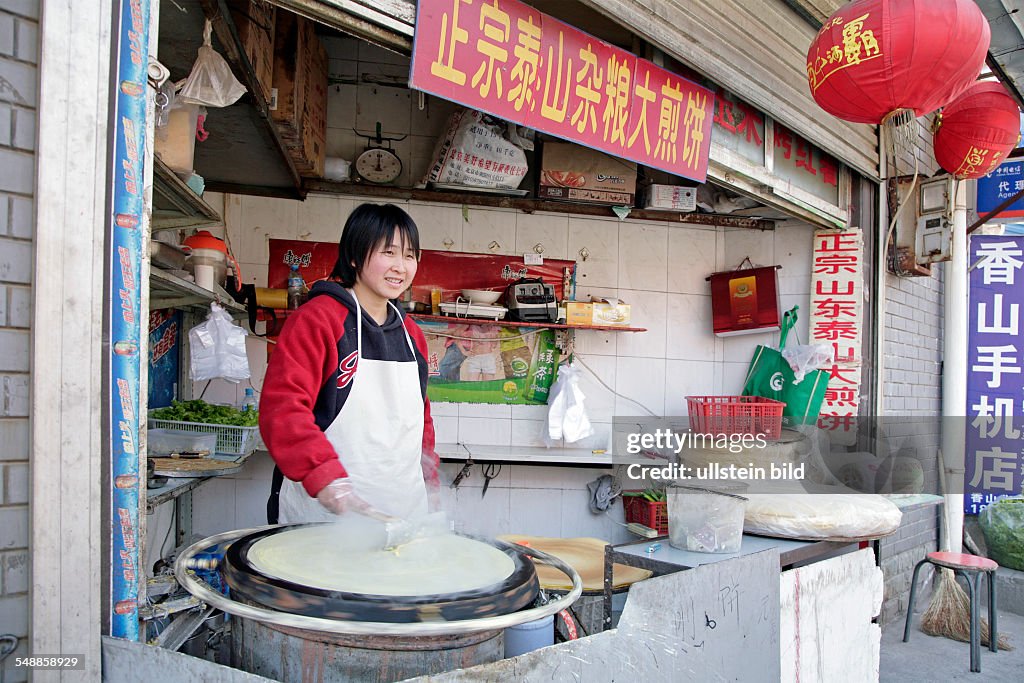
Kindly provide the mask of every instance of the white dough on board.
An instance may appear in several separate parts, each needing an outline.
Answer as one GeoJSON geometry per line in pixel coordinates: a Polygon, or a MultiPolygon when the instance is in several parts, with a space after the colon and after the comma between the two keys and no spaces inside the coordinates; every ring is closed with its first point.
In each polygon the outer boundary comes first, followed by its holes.
{"type": "Polygon", "coordinates": [[[256,541],[248,550],[248,559],[254,568],[268,576],[320,589],[353,593],[393,596],[417,596],[455,593],[480,589],[502,582],[516,569],[512,558],[500,550],[483,542],[451,534],[416,539],[392,551],[357,548],[342,542],[332,525],[316,525],[277,533],[256,541]]]}

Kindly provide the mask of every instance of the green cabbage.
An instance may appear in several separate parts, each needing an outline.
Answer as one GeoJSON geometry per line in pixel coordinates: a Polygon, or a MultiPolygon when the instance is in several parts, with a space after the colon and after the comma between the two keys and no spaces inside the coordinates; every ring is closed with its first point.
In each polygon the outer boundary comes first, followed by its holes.
{"type": "Polygon", "coordinates": [[[982,529],[990,558],[994,560],[1002,566],[1018,570],[1024,570],[1024,498],[1004,498],[986,507],[979,516],[979,522],[982,529]]]}

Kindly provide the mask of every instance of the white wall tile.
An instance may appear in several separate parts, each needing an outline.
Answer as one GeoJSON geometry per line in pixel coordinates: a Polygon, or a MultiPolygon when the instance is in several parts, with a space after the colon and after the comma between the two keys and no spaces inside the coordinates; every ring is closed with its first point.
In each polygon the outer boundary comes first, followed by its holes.
{"type": "Polygon", "coordinates": [[[509,446],[511,439],[511,419],[468,418],[460,417],[458,421],[458,428],[459,442],[466,444],[505,446],[509,446]]]}
{"type": "Polygon", "coordinates": [[[619,288],[619,298],[631,305],[631,326],[646,328],[646,332],[620,332],[617,344],[617,355],[650,358],[664,358],[666,354],[666,338],[668,323],[666,293],[658,291],[639,291],[619,288]]]}
{"type": "Polygon", "coordinates": [[[258,287],[266,287],[268,282],[268,265],[265,263],[253,263],[238,261],[241,270],[243,283],[256,285],[258,287]]]}
{"type": "MultiPolygon", "coordinates": [[[[356,156],[366,148],[366,139],[358,137],[351,127],[338,128],[328,127],[326,135],[325,156],[340,158],[354,163],[356,156]]],[[[350,168],[350,178],[354,179],[357,175],[354,168],[350,168]]]]}
{"type": "Polygon", "coordinates": [[[634,401],[645,407],[651,414],[658,415],[664,406],[665,386],[665,359],[631,358],[617,357],[615,389],[620,396],[616,398],[616,415],[624,415],[647,414],[643,410],[635,405],[634,401]]]}
{"type": "Polygon", "coordinates": [[[667,299],[667,314],[666,357],[670,359],[684,359],[710,362],[714,361],[715,339],[712,329],[711,297],[706,295],[680,294],[668,294],[667,299]]]}
{"type": "Polygon", "coordinates": [[[510,533],[554,537],[560,536],[562,528],[562,489],[511,489],[509,499],[510,533]]]}
{"type": "MultiPolygon", "coordinates": [[[[616,355],[619,336],[627,333],[593,330],[578,330],[574,332],[575,338],[575,348],[577,352],[585,356],[594,354],[599,355],[616,355]]],[[[619,298],[619,292],[616,288],[597,287],[577,282],[576,291],[576,301],[590,301],[593,297],[600,298],[619,298]]]]}
{"type": "Polygon", "coordinates": [[[377,122],[381,124],[383,137],[397,137],[409,133],[411,120],[410,91],[406,89],[368,85],[358,85],[356,95],[357,101],[355,127],[361,135],[375,136],[377,122]]]}
{"type": "MultiPolygon", "coordinates": [[[[483,498],[480,488],[473,488],[464,486],[471,480],[466,479],[457,489],[454,516],[456,530],[465,533],[490,537],[510,532],[512,528],[510,521],[510,489],[491,486],[483,498]]],[[[472,479],[478,478],[480,473],[474,473],[472,479]]]]}
{"type": "Polygon", "coordinates": [[[513,420],[546,420],[548,413],[548,405],[511,405],[511,416],[513,420]]]}
{"type": "MultiPolygon", "coordinates": [[[[547,429],[547,420],[511,420],[510,446],[535,447],[544,447],[548,446],[544,439],[547,429]]],[[[554,448],[562,447],[561,439],[553,442],[550,446],[554,448]]]]}
{"type": "Polygon", "coordinates": [[[491,254],[514,254],[516,250],[516,215],[512,212],[487,210],[469,206],[468,213],[468,221],[463,222],[463,251],[491,254]],[[491,243],[497,243],[496,248],[491,248],[491,243]]]}
{"type": "Polygon", "coordinates": [[[435,441],[438,443],[459,443],[459,421],[457,416],[447,416],[435,415],[432,413],[435,431],[435,441]]]}
{"type": "Polygon", "coordinates": [[[604,470],[572,467],[542,466],[517,465],[511,468],[511,481],[510,485],[515,488],[552,489],[569,489],[585,487],[586,483],[606,472],[604,470]]]}
{"type": "Polygon", "coordinates": [[[608,387],[614,389],[617,369],[617,361],[615,357],[595,356],[579,356],[586,364],[586,368],[580,363],[577,368],[580,372],[578,386],[585,397],[584,406],[591,421],[604,421],[609,422],[615,413],[615,397],[611,390],[602,385],[598,378],[608,387]]]}
{"type": "MultiPolygon", "coordinates": [[[[795,336],[792,332],[787,340],[787,346],[799,343],[806,344],[810,343],[809,338],[809,321],[811,316],[810,295],[804,292],[803,294],[783,294],[780,298],[780,318],[782,313],[791,309],[795,306],[799,306],[797,322],[794,328],[795,336]]],[[[773,334],[773,342],[777,345],[779,338],[779,332],[773,334]]]]}
{"type": "Polygon", "coordinates": [[[267,524],[266,504],[269,496],[271,483],[266,480],[257,480],[247,481],[241,480],[236,482],[235,524],[232,528],[250,528],[267,524]]]}
{"type": "Polygon", "coordinates": [[[568,449],[575,449],[580,451],[584,454],[598,450],[610,451],[611,443],[612,423],[596,421],[591,417],[591,425],[594,431],[591,436],[572,442],[565,441],[564,447],[568,449]]]}
{"type": "Polygon", "coordinates": [[[449,402],[431,402],[430,406],[431,410],[431,415],[434,417],[445,416],[458,417],[460,404],[449,402]]]}
{"type": "Polygon", "coordinates": [[[407,210],[416,223],[419,231],[421,248],[425,249],[459,251],[463,251],[463,238],[462,234],[464,222],[460,208],[452,205],[432,204],[417,202],[410,202],[407,210]]]}
{"type": "Polygon", "coordinates": [[[716,395],[714,364],[706,362],[681,360],[667,360],[666,365],[666,386],[664,415],[669,416],[680,416],[688,414],[686,396],[716,395]]]}
{"type": "Polygon", "coordinates": [[[807,224],[793,221],[780,225],[774,232],[775,253],[776,257],[775,263],[783,267],[778,271],[779,289],[781,295],[798,294],[809,294],[810,290],[813,240],[813,227],[807,224]]]}
{"type": "MultiPolygon", "coordinates": [[[[356,125],[357,93],[357,86],[350,84],[335,84],[328,87],[327,112],[327,125],[329,129],[339,129],[351,131],[356,125]]],[[[337,65],[336,76],[352,70],[345,67],[341,64],[337,65]]],[[[335,71],[335,65],[332,61],[332,71],[335,71]]]]}
{"type": "Polygon", "coordinates": [[[618,288],[619,271],[618,266],[619,230],[618,221],[588,219],[569,217],[568,258],[577,260],[576,280],[578,289],[582,287],[595,287],[618,288]],[[585,260],[581,254],[585,249],[587,256],[585,260]]]}
{"type": "Polygon", "coordinates": [[[777,333],[765,333],[748,334],[729,337],[724,337],[719,339],[722,351],[722,360],[726,362],[739,362],[748,363],[752,357],[757,345],[777,346],[778,337],[777,333]]]}
{"type": "Polygon", "coordinates": [[[749,364],[749,357],[748,360],[741,362],[735,362],[729,361],[722,364],[722,388],[720,393],[723,395],[741,395],[744,382],[749,364]]]}
{"type": "Polygon", "coordinates": [[[511,406],[498,404],[476,404],[464,403],[458,405],[458,414],[460,418],[474,418],[503,419],[509,420],[512,416],[511,406]]]}
{"type": "MultiPolygon", "coordinates": [[[[297,239],[298,201],[291,200],[252,196],[241,197],[240,221],[236,225],[228,225],[229,236],[237,260],[256,263],[269,263],[269,239],[273,237],[279,239],[297,239]]],[[[235,215],[230,210],[228,215],[235,215]]]]}
{"type": "Polygon", "coordinates": [[[568,231],[569,219],[568,215],[537,213],[518,213],[516,217],[516,238],[515,253],[519,254],[530,253],[535,253],[535,246],[541,244],[543,249],[542,256],[546,259],[566,259],[568,247],[568,231]]]}
{"type": "Polygon", "coordinates": [[[767,266],[776,264],[774,244],[774,231],[767,230],[763,231],[750,229],[726,229],[724,235],[725,254],[724,252],[725,264],[720,270],[731,270],[740,264],[748,256],[755,266],[767,266]]]}
{"type": "MultiPolygon", "coordinates": [[[[238,525],[236,517],[236,480],[219,477],[210,480],[193,491],[193,522],[194,532],[203,535],[212,535],[233,529],[244,528],[238,525]]],[[[265,509],[263,519],[259,524],[266,524],[265,509]]],[[[168,543],[168,547],[173,547],[173,538],[168,543]]],[[[262,502],[266,503],[266,496],[262,502]]]]}
{"type": "Polygon", "coordinates": [[[411,99],[411,111],[412,129],[415,133],[435,140],[445,133],[450,115],[460,108],[458,104],[442,99],[427,95],[424,101],[424,109],[419,109],[419,97],[415,93],[411,99]]]}
{"type": "Polygon", "coordinates": [[[356,204],[351,198],[335,195],[321,195],[309,194],[305,200],[299,203],[297,215],[298,224],[297,229],[297,236],[299,240],[330,242],[335,243],[339,242],[345,222],[356,204]]]}
{"type": "Polygon", "coordinates": [[[668,228],[663,225],[624,222],[619,225],[619,247],[618,264],[619,269],[618,288],[666,292],[668,260],[668,228]]]}
{"type": "Polygon", "coordinates": [[[614,505],[606,512],[593,513],[590,509],[590,493],[585,487],[580,489],[562,491],[561,504],[562,529],[557,536],[571,538],[596,538],[611,543],[623,542],[629,539],[629,534],[623,527],[616,524],[614,520],[624,523],[620,505],[614,505]]]}
{"type": "Polygon", "coordinates": [[[717,236],[716,231],[685,227],[670,229],[668,235],[667,291],[671,292],[691,294],[709,294],[709,283],[705,281],[706,277],[716,271],[716,244],[717,236]]]}

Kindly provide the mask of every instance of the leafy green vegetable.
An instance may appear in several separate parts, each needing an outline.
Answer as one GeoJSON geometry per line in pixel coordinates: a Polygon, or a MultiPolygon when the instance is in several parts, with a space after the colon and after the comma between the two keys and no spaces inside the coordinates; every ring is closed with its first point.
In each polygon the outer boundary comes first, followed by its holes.
{"type": "Polygon", "coordinates": [[[979,522],[983,532],[990,557],[1002,566],[1024,571],[1024,498],[1006,498],[989,505],[979,516],[979,522]]]}
{"type": "Polygon", "coordinates": [[[171,406],[155,410],[151,413],[151,417],[155,419],[197,423],[250,427],[258,425],[258,411],[240,411],[231,406],[210,404],[202,400],[179,401],[174,400],[171,406]]]}

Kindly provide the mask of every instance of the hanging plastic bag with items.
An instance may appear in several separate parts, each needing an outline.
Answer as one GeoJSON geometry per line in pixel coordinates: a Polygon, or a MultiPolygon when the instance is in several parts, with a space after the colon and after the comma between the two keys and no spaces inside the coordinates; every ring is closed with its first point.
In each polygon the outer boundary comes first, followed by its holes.
{"type": "Polygon", "coordinates": [[[220,305],[214,302],[211,306],[211,314],[205,322],[194,327],[189,333],[191,360],[191,380],[200,381],[218,378],[233,382],[237,382],[250,378],[250,371],[245,341],[246,332],[236,324],[220,305]]]}
{"type": "Polygon", "coordinates": [[[571,365],[559,366],[557,378],[550,391],[547,427],[544,440],[549,446],[559,439],[572,443],[595,434],[586,412],[584,405],[585,396],[579,387],[579,371],[571,365]]]}
{"type": "Polygon", "coordinates": [[[234,103],[246,92],[246,88],[235,78],[229,65],[212,47],[212,23],[206,19],[204,31],[204,43],[200,48],[191,72],[178,94],[177,100],[209,107],[225,107],[234,103]]]}

